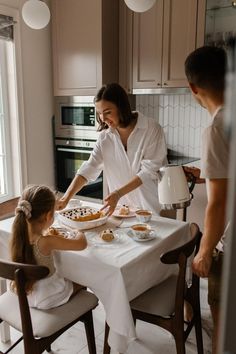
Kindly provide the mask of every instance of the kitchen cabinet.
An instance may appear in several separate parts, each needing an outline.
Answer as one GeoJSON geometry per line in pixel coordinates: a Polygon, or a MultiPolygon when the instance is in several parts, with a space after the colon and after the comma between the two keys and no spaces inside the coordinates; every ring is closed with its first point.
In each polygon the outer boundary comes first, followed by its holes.
{"type": "Polygon", "coordinates": [[[134,92],[139,93],[134,89],[153,89],[175,87],[187,87],[187,82],[184,71],[184,62],[188,54],[197,47],[204,45],[205,0],[158,0],[155,4],[149,11],[142,13],[133,13],[133,86],[134,92]]]}
{"type": "Polygon", "coordinates": [[[118,31],[119,25],[118,21],[119,5],[118,1],[104,0],[52,0],[52,37],[53,57],[54,79],[54,96],[77,95],[95,95],[97,91],[104,83],[118,81],[118,31]]]}

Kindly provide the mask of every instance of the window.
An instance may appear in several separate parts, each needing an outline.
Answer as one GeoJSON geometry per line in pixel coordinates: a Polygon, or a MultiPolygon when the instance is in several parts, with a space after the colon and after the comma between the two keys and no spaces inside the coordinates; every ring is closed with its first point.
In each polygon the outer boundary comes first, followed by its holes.
{"type": "Polygon", "coordinates": [[[20,178],[19,159],[20,155],[19,152],[18,115],[16,75],[15,50],[15,46],[13,38],[13,29],[14,21],[12,17],[0,14],[0,202],[8,199],[17,194],[19,189],[18,187],[20,178]]]}
{"type": "Polygon", "coordinates": [[[9,107],[10,101],[8,95],[9,80],[8,73],[9,72],[8,67],[12,64],[8,55],[9,52],[13,50],[12,43],[4,40],[0,38],[0,198],[8,195],[12,195],[12,172],[11,155],[10,132],[10,126],[9,107]]]}

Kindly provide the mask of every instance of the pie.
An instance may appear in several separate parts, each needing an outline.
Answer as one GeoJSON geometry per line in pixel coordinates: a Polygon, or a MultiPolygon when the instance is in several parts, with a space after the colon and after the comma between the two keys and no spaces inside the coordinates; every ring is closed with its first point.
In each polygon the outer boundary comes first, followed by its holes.
{"type": "Polygon", "coordinates": [[[64,216],[74,221],[78,221],[82,222],[95,220],[100,218],[104,216],[104,213],[98,210],[92,208],[86,207],[78,207],[80,208],[71,209],[64,212],[63,211],[63,216],[64,216]]]}

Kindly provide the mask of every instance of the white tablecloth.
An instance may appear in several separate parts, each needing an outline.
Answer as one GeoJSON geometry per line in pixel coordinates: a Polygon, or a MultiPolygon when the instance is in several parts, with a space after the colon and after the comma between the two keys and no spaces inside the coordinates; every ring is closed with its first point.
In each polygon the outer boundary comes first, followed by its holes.
{"type": "MultiPolygon", "coordinates": [[[[111,347],[121,353],[126,351],[129,341],[133,340],[136,335],[129,304],[129,301],[148,289],[164,280],[175,271],[176,268],[165,265],[160,262],[160,255],[167,250],[177,247],[187,241],[189,237],[189,224],[179,221],[153,216],[151,222],[149,223],[156,232],[157,238],[151,241],[145,242],[136,242],[127,235],[127,226],[136,223],[135,218],[125,219],[117,230],[120,236],[119,242],[108,244],[104,246],[96,246],[91,241],[97,230],[91,230],[85,232],[89,244],[88,248],[82,251],[55,251],[55,262],[59,273],[65,277],[88,287],[93,291],[103,304],[105,309],[107,322],[110,327],[109,343],[111,347]]],[[[10,231],[13,218],[0,222],[0,257],[7,257],[8,253],[8,244],[10,231]]]]}
{"type": "Polygon", "coordinates": [[[73,251],[57,251],[55,254],[56,265],[60,274],[65,277],[88,287],[94,292],[103,304],[105,309],[107,322],[110,327],[109,343],[111,347],[121,353],[126,351],[129,341],[133,340],[136,336],[130,308],[129,301],[148,289],[164,280],[177,269],[173,266],[165,265],[160,262],[160,255],[167,250],[177,247],[187,241],[189,236],[189,225],[179,221],[158,217],[153,217],[152,221],[149,223],[156,232],[157,238],[154,240],[146,242],[136,242],[127,235],[127,229],[123,226],[136,223],[135,218],[121,224],[121,227],[117,229],[120,236],[120,242],[103,246],[95,246],[89,241],[96,235],[96,230],[84,232],[89,242],[89,247],[85,250],[81,252],[73,251]]]}

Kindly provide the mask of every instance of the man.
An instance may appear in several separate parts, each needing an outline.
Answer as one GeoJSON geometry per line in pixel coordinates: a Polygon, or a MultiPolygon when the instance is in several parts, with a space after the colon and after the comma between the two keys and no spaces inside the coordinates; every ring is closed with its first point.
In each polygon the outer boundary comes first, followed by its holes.
{"type": "Polygon", "coordinates": [[[217,350],[217,343],[219,324],[220,284],[224,247],[226,239],[223,236],[226,224],[226,203],[228,179],[228,171],[229,143],[224,128],[224,112],[223,108],[224,100],[224,89],[226,66],[226,54],[223,49],[214,47],[201,47],[190,54],[185,61],[185,71],[192,94],[196,99],[200,105],[207,109],[212,118],[211,124],[205,129],[202,139],[201,177],[206,179],[207,198],[208,200],[205,212],[203,236],[201,242],[199,251],[193,261],[192,269],[199,277],[208,277],[208,298],[213,320],[212,354],[216,354],[217,350]]]}

